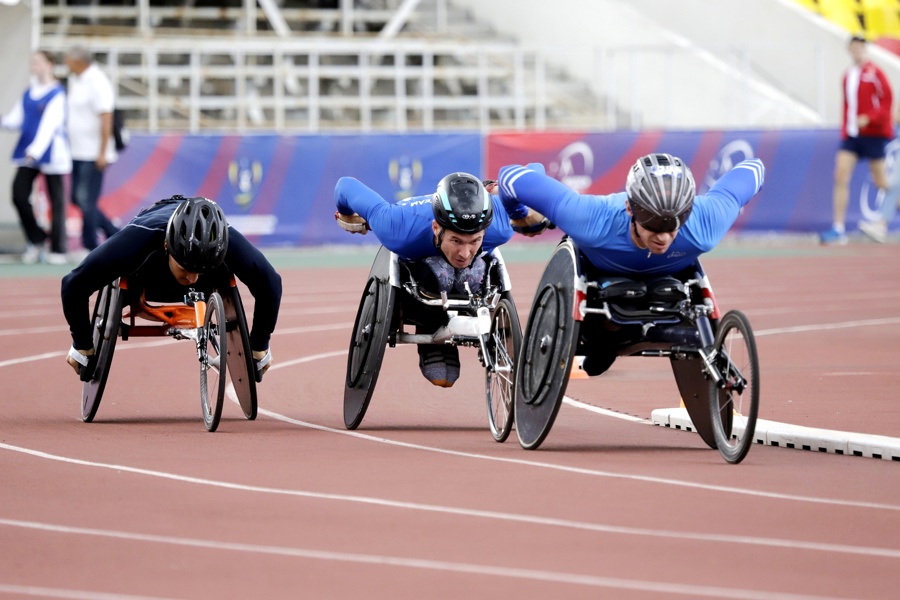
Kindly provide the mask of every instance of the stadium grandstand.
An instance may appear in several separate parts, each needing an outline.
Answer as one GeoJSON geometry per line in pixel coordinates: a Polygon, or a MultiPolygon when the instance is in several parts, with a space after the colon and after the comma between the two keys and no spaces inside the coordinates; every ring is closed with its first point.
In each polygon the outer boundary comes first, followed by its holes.
{"type": "Polygon", "coordinates": [[[561,0],[551,3],[521,0],[233,0],[229,2],[132,0],[33,1],[20,3],[20,21],[31,25],[31,45],[60,51],[77,42],[90,47],[118,86],[120,106],[134,129],[150,131],[418,131],[471,129],[488,130],[791,127],[814,127],[837,122],[837,107],[831,89],[843,62],[844,32],[861,32],[889,46],[900,25],[899,0],[764,0],[754,3],[640,0],[561,0]],[[743,17],[738,27],[732,18],[738,5],[743,17]]]}

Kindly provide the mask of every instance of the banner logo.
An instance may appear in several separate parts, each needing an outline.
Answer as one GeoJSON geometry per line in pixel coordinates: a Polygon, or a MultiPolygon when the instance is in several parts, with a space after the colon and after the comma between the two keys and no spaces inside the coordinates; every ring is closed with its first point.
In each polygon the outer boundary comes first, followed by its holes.
{"type": "Polygon", "coordinates": [[[582,193],[588,189],[593,181],[594,158],[592,149],[587,143],[580,141],[568,145],[560,152],[556,159],[550,163],[549,168],[550,175],[554,177],[577,192],[582,193]]]}
{"type": "Polygon", "coordinates": [[[423,170],[422,163],[420,159],[411,159],[407,155],[403,155],[398,158],[391,159],[389,163],[389,177],[393,184],[398,188],[394,195],[394,201],[402,200],[414,196],[416,188],[421,179],[423,170]]]}
{"type": "Polygon", "coordinates": [[[228,169],[228,178],[234,192],[234,200],[237,205],[243,208],[248,208],[255,198],[263,175],[263,168],[261,162],[244,158],[230,162],[228,169]]]}
{"type": "Polygon", "coordinates": [[[703,183],[704,188],[704,192],[710,188],[725,174],[742,161],[755,158],[755,153],[750,143],[742,138],[728,143],[720,149],[716,157],[711,160],[706,176],[703,183]]]}

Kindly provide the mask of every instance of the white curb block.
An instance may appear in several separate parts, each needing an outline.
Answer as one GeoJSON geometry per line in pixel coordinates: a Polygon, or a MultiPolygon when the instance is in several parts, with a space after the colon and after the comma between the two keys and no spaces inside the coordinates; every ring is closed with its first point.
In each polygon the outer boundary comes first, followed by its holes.
{"type": "MultiPolygon", "coordinates": [[[[806,427],[759,419],[756,426],[755,437],[756,443],[779,447],[783,447],[846,455],[860,456],[887,460],[900,461],[900,438],[806,427]]],[[[655,409],[651,414],[651,422],[656,425],[688,431],[695,431],[685,408],[655,409]]],[[[740,436],[743,432],[743,427],[735,421],[735,432],[740,436]]]]}

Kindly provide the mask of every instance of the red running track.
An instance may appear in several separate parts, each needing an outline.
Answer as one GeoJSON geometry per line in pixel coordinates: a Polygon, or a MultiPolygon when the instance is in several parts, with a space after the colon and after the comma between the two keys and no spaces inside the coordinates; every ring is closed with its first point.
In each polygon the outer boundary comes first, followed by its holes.
{"type": "MultiPolygon", "coordinates": [[[[487,430],[481,370],[473,349],[463,349],[463,377],[452,390],[434,389],[419,375],[412,348],[388,349],[377,392],[361,429],[347,433],[342,424],[342,385],[350,327],[368,267],[325,270],[283,269],[286,296],[273,347],[276,363],[260,389],[260,418],[250,423],[228,402],[219,432],[206,434],[200,418],[196,363],[190,342],[130,340],[117,347],[109,385],[94,424],[79,421],[79,382],[62,360],[69,343],[58,304],[58,278],[3,279],[0,339],[3,416],[0,431],[0,598],[445,598],[788,599],[892,599],[900,586],[900,463],[755,445],[742,465],[730,466],[692,434],[619,419],[563,405],[554,429],[539,451],[524,452],[514,439],[497,445],[487,430]]],[[[900,276],[895,245],[827,249],[805,246],[724,251],[704,261],[722,308],[744,309],[757,332],[762,365],[762,419],[900,437],[896,384],[900,351],[900,276]]],[[[587,381],[572,381],[568,394],[583,402],[648,419],[653,408],[677,406],[678,397],[666,360],[622,358],[607,375],[587,381]]],[[[544,263],[510,265],[520,311],[525,315],[544,263]]]]}

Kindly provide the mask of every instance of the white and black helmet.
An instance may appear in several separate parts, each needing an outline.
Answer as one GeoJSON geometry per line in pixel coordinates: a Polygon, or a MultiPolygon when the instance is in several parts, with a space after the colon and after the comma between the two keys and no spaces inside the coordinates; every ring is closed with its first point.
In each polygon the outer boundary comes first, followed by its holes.
{"type": "Polygon", "coordinates": [[[668,154],[650,154],[639,158],[629,172],[626,184],[626,190],[634,221],[646,229],[657,232],[672,232],[680,228],[688,218],[692,209],[696,190],[694,178],[689,168],[681,159],[668,154]]]}

